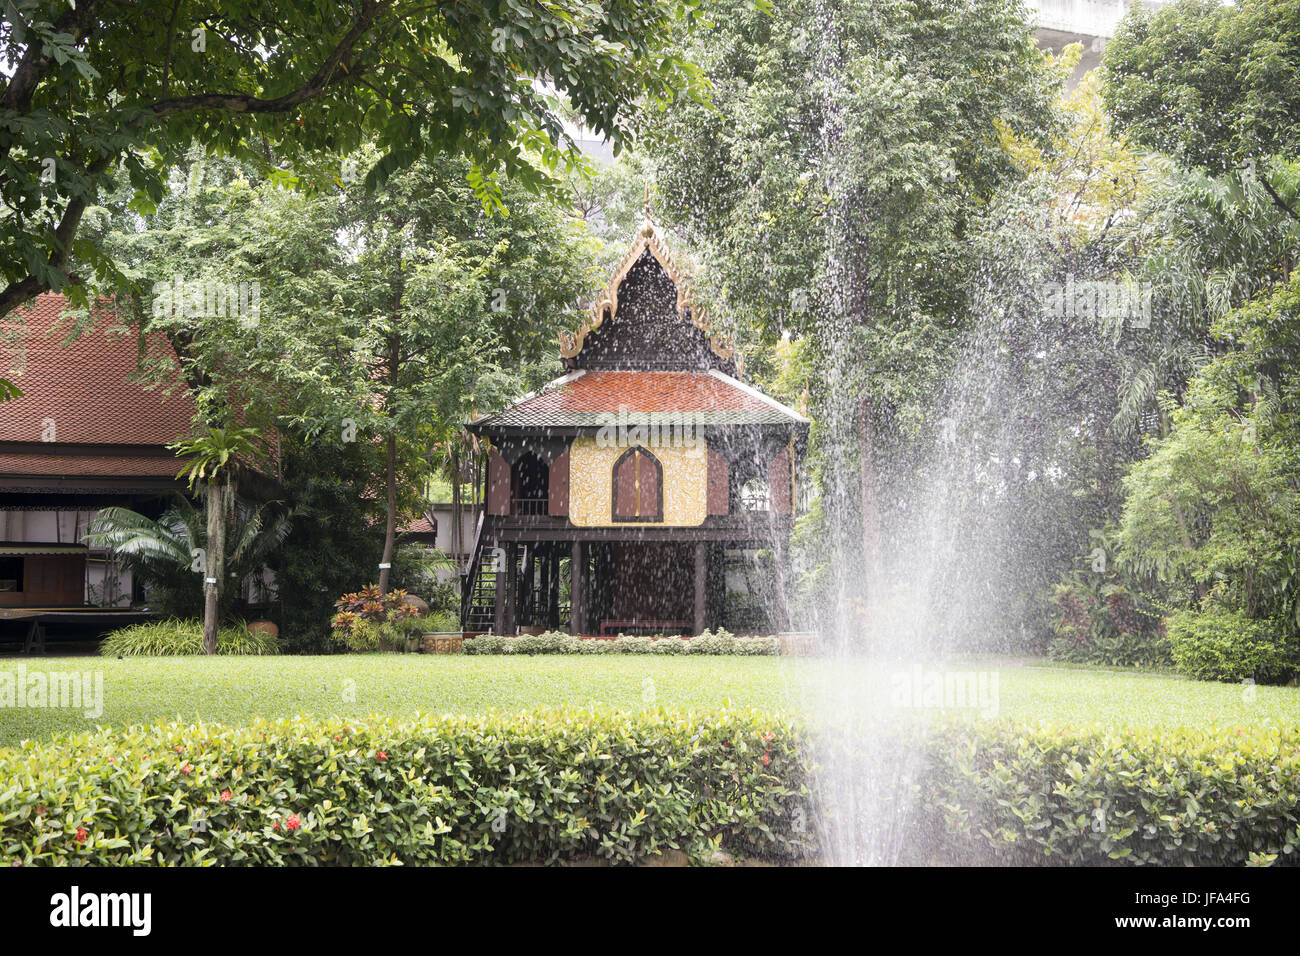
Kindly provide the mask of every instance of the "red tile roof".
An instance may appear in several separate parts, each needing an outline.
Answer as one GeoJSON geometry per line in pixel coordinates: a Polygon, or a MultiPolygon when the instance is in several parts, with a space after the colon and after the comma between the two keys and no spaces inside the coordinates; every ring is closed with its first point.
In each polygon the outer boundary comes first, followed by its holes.
{"type": "Polygon", "coordinates": [[[182,462],[173,455],[144,456],[42,455],[10,454],[0,451],[0,474],[23,475],[96,477],[109,476],[175,478],[182,467],[182,462]]]}
{"type": "Polygon", "coordinates": [[[436,534],[437,528],[427,517],[420,517],[400,527],[400,532],[411,534],[420,534],[431,535],[436,534]]]}
{"type": "Polygon", "coordinates": [[[795,412],[721,372],[697,371],[636,371],[588,370],[556,380],[535,395],[518,402],[499,415],[484,420],[481,424],[507,427],[586,426],[598,423],[596,415],[615,413],[690,413],[699,417],[701,424],[757,424],[806,421],[795,412]]]}
{"type": "MultiPolygon", "coordinates": [[[[106,306],[95,307],[92,324],[71,341],[66,341],[74,320],[61,317],[66,303],[62,295],[45,294],[0,320],[0,377],[10,378],[24,393],[21,398],[0,403],[0,442],[39,442],[49,436],[48,427],[53,424],[54,446],[66,443],[161,446],[189,432],[194,407],[189,391],[179,384],[179,364],[164,335],[146,337],[143,362],[173,366],[163,383],[155,384],[139,381],[140,347],[135,330],[120,322],[106,306]]],[[[28,474],[145,475],[174,477],[180,466],[173,456],[131,457],[56,456],[37,455],[0,453],[0,473],[28,474]],[[50,472],[47,464],[60,466],[50,472]]]]}
{"type": "Polygon", "coordinates": [[[588,371],[574,381],[555,387],[517,405],[517,409],[537,412],[550,411],[589,412],[628,410],[646,412],[704,411],[768,411],[770,404],[706,372],[685,371],[588,371]]]}

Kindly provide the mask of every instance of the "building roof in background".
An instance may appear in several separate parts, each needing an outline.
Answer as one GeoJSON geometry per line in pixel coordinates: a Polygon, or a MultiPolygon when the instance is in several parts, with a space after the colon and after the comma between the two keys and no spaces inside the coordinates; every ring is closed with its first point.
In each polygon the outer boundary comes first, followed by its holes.
{"type": "Polygon", "coordinates": [[[624,413],[629,424],[648,422],[651,415],[680,414],[689,415],[688,424],[718,425],[807,424],[808,418],[720,371],[633,371],[585,370],[556,379],[534,395],[528,396],[499,414],[478,420],[475,425],[482,428],[585,428],[622,423],[624,413]]]}
{"type": "Polygon", "coordinates": [[[181,383],[177,356],[162,334],[146,335],[143,352],[135,329],[119,321],[109,308],[97,305],[88,328],[68,342],[74,319],[62,317],[67,303],[63,295],[45,294],[0,321],[0,375],[16,383],[23,397],[0,403],[0,474],[19,474],[143,476],[174,478],[181,466],[174,455],[160,448],[189,433],[195,406],[188,390],[181,383]],[[141,381],[141,364],[166,369],[159,383],[141,381]],[[49,453],[30,446],[33,442],[49,446],[49,453]],[[109,446],[100,451],[83,446],[109,446]]]}

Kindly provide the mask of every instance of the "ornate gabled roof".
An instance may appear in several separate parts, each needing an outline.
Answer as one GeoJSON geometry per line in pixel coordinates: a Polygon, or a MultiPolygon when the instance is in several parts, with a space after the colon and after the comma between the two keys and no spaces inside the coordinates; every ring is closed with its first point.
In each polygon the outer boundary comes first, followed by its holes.
{"type": "MultiPolygon", "coordinates": [[[[620,295],[626,299],[624,284],[631,280],[651,285],[655,280],[647,266],[653,262],[671,284],[676,296],[670,307],[681,326],[680,335],[688,339],[693,329],[713,356],[682,366],[695,368],[705,364],[735,374],[735,349],[728,338],[713,331],[705,310],[694,303],[689,282],[674,262],[649,216],[648,210],[630,249],[595,302],[585,323],[575,331],[560,333],[560,353],[569,367],[584,367],[584,351],[592,334],[618,324],[623,315],[620,311],[620,295]]],[[[650,364],[660,364],[655,356],[642,356],[641,361],[650,364]]],[[[631,354],[624,354],[624,361],[631,365],[640,364],[631,354]]]]}

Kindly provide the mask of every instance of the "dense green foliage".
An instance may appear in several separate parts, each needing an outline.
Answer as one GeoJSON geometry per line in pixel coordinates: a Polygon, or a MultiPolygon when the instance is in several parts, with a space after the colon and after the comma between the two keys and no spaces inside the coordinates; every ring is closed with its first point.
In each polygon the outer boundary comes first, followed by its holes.
{"type": "MultiPolygon", "coordinates": [[[[167,620],[141,623],[112,631],[105,636],[100,645],[100,655],[107,657],[132,657],[194,655],[203,654],[203,627],[200,621],[171,618],[167,620]]],[[[219,655],[258,655],[279,654],[277,639],[262,631],[250,631],[242,624],[222,628],[218,631],[215,653],[219,655]]]]}
{"type": "Polygon", "coordinates": [[[719,850],[780,860],[801,856],[811,849],[806,790],[800,769],[799,739],[787,719],[750,710],[699,714],[596,715],[575,712],[509,717],[450,717],[395,721],[294,720],[239,728],[175,724],[97,734],[0,751],[0,778],[12,784],[0,794],[0,854],[15,864],[347,865],[554,862],[583,857],[630,864],[677,848],[700,860],[719,850]]]}
{"type": "Polygon", "coordinates": [[[1164,636],[1160,610],[1149,605],[1144,596],[1128,587],[1114,575],[1082,570],[1054,588],[1055,613],[1053,618],[1055,637],[1049,646],[1050,657],[1057,661],[1108,665],[1157,666],[1169,663],[1169,648],[1164,636]]]}
{"type": "MultiPolygon", "coordinates": [[[[125,508],[111,507],[99,510],[90,526],[87,540],[95,546],[107,548],[146,584],[151,608],[164,614],[183,616],[201,616],[204,606],[204,562],[196,556],[196,549],[207,549],[209,539],[206,515],[188,499],[178,496],[156,520],[125,508]]],[[[226,516],[228,531],[223,540],[225,555],[220,574],[226,579],[220,595],[219,610],[223,619],[235,610],[241,595],[241,583],[260,572],[267,560],[289,533],[291,522],[281,503],[256,504],[234,496],[226,516]]]]}
{"type": "Polygon", "coordinates": [[[1225,343],[1225,351],[1205,366],[1190,385],[1186,403],[1172,412],[1170,434],[1154,446],[1150,457],[1135,466],[1124,483],[1127,493],[1119,539],[1123,563],[1154,586],[1168,590],[1177,606],[1196,612],[1178,618],[1181,636],[1174,654],[1189,675],[1221,679],[1275,679],[1283,674],[1279,654],[1294,653],[1300,638],[1300,424],[1297,412],[1300,395],[1300,276],[1222,317],[1214,327],[1225,343]],[[1267,635],[1269,650],[1260,649],[1255,630],[1267,635]]]}
{"type": "Polygon", "coordinates": [[[621,143],[637,106],[694,92],[697,72],[664,46],[671,25],[696,18],[695,1],[625,0],[603,3],[500,0],[427,4],[369,0],[346,4],[259,0],[198,9],[163,0],[116,4],[95,0],[13,0],[0,17],[0,39],[7,66],[0,103],[5,118],[0,130],[0,316],[39,291],[65,289],[84,297],[83,283],[92,277],[128,287],[132,284],[100,244],[77,233],[83,216],[120,167],[133,188],[123,204],[140,211],[161,199],[169,177],[167,160],[196,143],[205,151],[232,154],[274,172],[284,160],[312,154],[339,156],[372,139],[380,153],[365,179],[372,186],[417,159],[448,153],[469,158],[477,201],[498,206],[502,198],[492,175],[500,170],[538,189],[555,170],[581,162],[563,132],[564,109],[577,113],[590,128],[621,143]]]}
{"type": "Polygon", "coordinates": [[[970,301],[979,261],[969,237],[997,190],[1022,177],[998,132],[1010,129],[1036,141],[1050,129],[1052,90],[1063,74],[1047,66],[1018,3],[997,0],[952,4],[867,0],[831,3],[802,0],[778,5],[773,16],[734,0],[718,4],[712,24],[683,38],[683,47],[713,85],[712,107],[684,104],[651,122],[645,144],[659,162],[657,181],[666,216],[697,249],[709,270],[701,279],[715,312],[735,325],[752,374],[786,400],[806,399],[814,419],[807,477],[821,497],[808,539],[831,544],[838,557],[833,563],[811,557],[807,614],[827,627],[853,612],[852,630],[866,632],[881,615],[855,612],[884,597],[877,574],[896,552],[886,542],[906,534],[902,489],[914,480],[918,447],[928,441],[943,380],[958,359],[956,345],[972,320],[970,301]],[[794,345],[785,355],[776,345],[785,334],[794,345]]]}
{"type": "Polygon", "coordinates": [[[1180,672],[1198,680],[1240,681],[1248,679],[1260,683],[1274,683],[1289,678],[1300,666],[1300,656],[1294,646],[1289,646],[1282,629],[1273,622],[1248,618],[1244,612],[1217,609],[1208,611],[1182,610],[1167,618],[1168,639],[1173,660],[1180,672]]]}
{"type": "Polygon", "coordinates": [[[1105,865],[1119,863],[1163,866],[1300,864],[1300,733],[1294,726],[1171,731],[990,725],[943,730],[928,745],[932,768],[922,790],[927,809],[945,837],[939,851],[948,862],[1025,865],[1105,865]]]}
{"type": "Polygon", "coordinates": [[[367,495],[381,462],[371,443],[357,442],[338,446],[294,441],[286,443],[280,476],[284,497],[295,503],[291,529],[282,546],[270,555],[268,565],[275,574],[278,598],[274,616],[281,628],[281,646],[290,653],[324,653],[333,647],[330,623],[336,596],[374,577],[382,548],[382,528],[375,500],[367,495]]]}
{"type": "Polygon", "coordinates": [[[692,638],[637,636],[620,635],[610,640],[585,639],[559,632],[511,637],[488,635],[465,640],[462,645],[463,652],[470,655],[501,654],[534,655],[538,654],[597,655],[615,654],[696,655],[776,655],[779,651],[779,639],[775,637],[737,637],[724,630],[714,632],[707,630],[692,638]]]}
{"type": "Polygon", "coordinates": [[[1163,151],[1190,165],[1221,173],[1273,154],[1297,155],[1300,150],[1300,79],[1295,64],[1300,58],[1300,5],[1293,0],[1247,0],[1229,5],[1210,0],[1180,0],[1154,10],[1142,4],[1134,5],[1105,51],[1106,101],[1111,112],[1143,145],[1163,151]]]}
{"type": "MultiPolygon", "coordinates": [[[[14,785],[0,795],[0,852],[17,865],[508,863],[591,859],[613,863],[643,862],[671,848],[706,863],[717,850],[779,862],[817,857],[815,808],[811,802],[806,729],[781,716],[753,711],[611,713],[564,711],[529,715],[355,720],[300,718],[233,729],[213,724],[171,724],[85,735],[0,750],[0,774],[14,785]]],[[[889,731],[894,746],[923,754],[913,821],[923,836],[904,847],[902,862],[1011,863],[1021,865],[1295,864],[1300,840],[1300,741],[1296,729],[1122,730],[997,723],[944,724],[919,737],[906,728],[889,731]]]]}

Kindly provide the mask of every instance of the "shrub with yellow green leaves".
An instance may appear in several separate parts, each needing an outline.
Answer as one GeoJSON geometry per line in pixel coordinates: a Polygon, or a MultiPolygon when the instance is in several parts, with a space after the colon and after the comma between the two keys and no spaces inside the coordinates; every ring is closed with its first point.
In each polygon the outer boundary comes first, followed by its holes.
{"type": "Polygon", "coordinates": [[[924,796],[935,823],[946,835],[945,853],[965,862],[1029,865],[1225,865],[1296,864],[1300,858],[1300,728],[1165,730],[1022,728],[999,725],[949,728],[935,734],[928,743],[931,765],[924,796]]]}

